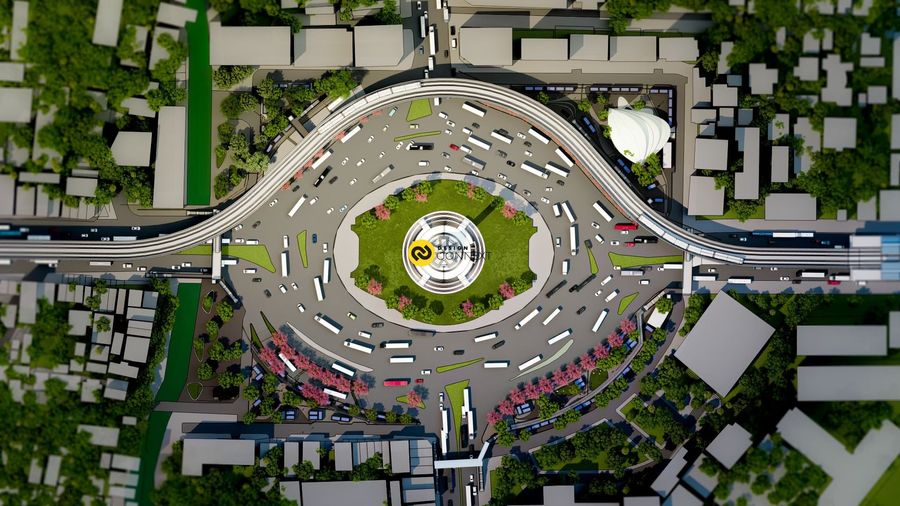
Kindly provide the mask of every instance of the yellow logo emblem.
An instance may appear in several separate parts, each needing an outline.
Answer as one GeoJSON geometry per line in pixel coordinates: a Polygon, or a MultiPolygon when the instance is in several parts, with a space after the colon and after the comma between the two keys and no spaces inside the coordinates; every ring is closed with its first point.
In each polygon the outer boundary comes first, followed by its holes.
{"type": "Polygon", "coordinates": [[[427,240],[416,240],[409,245],[407,252],[407,257],[412,264],[419,267],[424,267],[432,263],[435,257],[435,248],[431,242],[427,240]]]}

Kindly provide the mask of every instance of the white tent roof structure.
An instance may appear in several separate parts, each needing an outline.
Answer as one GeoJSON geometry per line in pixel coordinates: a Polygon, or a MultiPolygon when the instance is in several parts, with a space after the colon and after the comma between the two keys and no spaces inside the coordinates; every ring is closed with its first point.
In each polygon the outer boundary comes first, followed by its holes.
{"type": "Polygon", "coordinates": [[[608,123],[612,131],[611,136],[612,143],[623,156],[633,163],[641,163],[649,156],[660,151],[669,140],[671,133],[671,128],[665,120],[656,116],[651,111],[637,110],[625,108],[610,108],[608,118],[608,123]]]}

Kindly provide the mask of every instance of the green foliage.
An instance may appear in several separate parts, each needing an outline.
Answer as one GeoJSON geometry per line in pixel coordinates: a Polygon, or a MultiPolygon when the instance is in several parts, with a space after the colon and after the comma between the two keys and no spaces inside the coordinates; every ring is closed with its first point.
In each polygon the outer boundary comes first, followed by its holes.
{"type": "MultiPolygon", "coordinates": [[[[302,29],[302,24],[298,18],[285,10],[281,10],[280,0],[211,0],[209,5],[222,14],[223,24],[242,26],[290,26],[295,33],[302,29]]],[[[305,4],[305,0],[297,0],[297,4],[300,8],[305,4]]]]}
{"type": "Polygon", "coordinates": [[[72,329],[68,322],[68,311],[71,306],[70,304],[51,304],[45,299],[39,299],[37,316],[34,324],[31,324],[32,343],[28,351],[34,364],[50,368],[58,364],[67,364],[71,357],[74,346],[74,341],[66,335],[72,329]]]}
{"type": "Polygon", "coordinates": [[[540,91],[536,96],[536,100],[542,104],[545,105],[549,104],[550,100],[550,95],[544,91],[540,91]]]}
{"type": "Polygon", "coordinates": [[[381,24],[390,25],[402,23],[402,18],[398,12],[396,0],[384,0],[382,9],[374,16],[381,24]]]}
{"type": "Polygon", "coordinates": [[[243,388],[242,394],[242,398],[246,400],[251,402],[255,400],[260,396],[260,392],[259,388],[255,385],[249,385],[243,388]]]}
{"type": "Polygon", "coordinates": [[[209,355],[211,359],[218,362],[222,362],[238,360],[244,352],[240,341],[236,341],[230,346],[226,348],[221,341],[216,341],[209,349],[209,355]]]}
{"type": "Polygon", "coordinates": [[[203,310],[207,312],[210,311],[214,302],[214,298],[212,293],[208,293],[202,300],[201,305],[203,310]]]}
{"type": "Polygon", "coordinates": [[[348,96],[353,89],[359,84],[349,69],[334,70],[325,75],[314,83],[314,88],[318,93],[327,95],[330,99],[334,99],[348,96]]]}
{"type": "Polygon", "coordinates": [[[702,381],[690,375],[686,367],[676,360],[664,360],[655,372],[642,378],[640,386],[640,391],[642,395],[649,397],[661,390],[665,392],[666,399],[674,404],[679,410],[686,408],[690,396],[707,398],[710,394],[702,381]]]}
{"type": "Polygon", "coordinates": [[[262,391],[264,395],[270,395],[274,394],[278,387],[280,383],[277,377],[271,374],[266,374],[263,379],[262,386],[262,391]]]}
{"type": "Polygon", "coordinates": [[[592,106],[591,102],[587,99],[583,99],[577,102],[577,109],[583,113],[587,113],[591,110],[592,106]]]}
{"type": "Polygon", "coordinates": [[[220,331],[219,325],[217,321],[213,319],[206,322],[205,328],[210,340],[213,340],[217,338],[219,334],[219,329],[220,331]]]}
{"type": "Polygon", "coordinates": [[[632,164],[631,168],[637,179],[639,184],[643,186],[648,186],[653,183],[654,183],[657,177],[662,174],[662,167],[658,155],[655,153],[648,156],[644,162],[632,164]]]}
{"type": "Polygon", "coordinates": [[[231,93],[220,103],[220,109],[223,115],[230,119],[238,119],[242,113],[256,109],[258,105],[257,99],[250,93],[231,93]]]}
{"type": "Polygon", "coordinates": [[[229,89],[253,74],[254,70],[253,66],[230,66],[227,65],[219,67],[213,71],[212,76],[214,84],[221,89],[229,89]]]}
{"type": "Polygon", "coordinates": [[[226,301],[222,301],[216,305],[216,312],[220,319],[224,322],[228,322],[232,318],[234,313],[234,309],[231,304],[226,301]]]}
{"type": "Polygon", "coordinates": [[[683,325],[679,333],[682,336],[686,336],[700,318],[705,310],[711,302],[711,297],[707,294],[694,293],[689,297],[688,302],[685,308],[683,320],[683,325]]]}
{"type": "Polygon", "coordinates": [[[94,321],[94,329],[98,332],[109,332],[111,329],[111,323],[110,319],[105,316],[101,316],[101,317],[94,321]]]}
{"type": "Polygon", "coordinates": [[[663,313],[670,313],[674,306],[674,301],[671,299],[665,297],[661,297],[657,302],[655,306],[657,310],[663,313]]]}
{"type": "Polygon", "coordinates": [[[198,368],[196,372],[198,379],[205,381],[212,379],[215,373],[213,368],[209,362],[203,362],[198,368]]]}
{"type": "Polygon", "coordinates": [[[554,402],[546,395],[542,395],[535,400],[538,410],[538,417],[541,419],[547,419],[553,416],[560,408],[558,404],[554,402]]]}
{"type": "MultiPolygon", "coordinates": [[[[223,198],[242,182],[245,176],[245,171],[237,169],[234,165],[218,173],[215,179],[214,190],[214,194],[217,199],[223,198]]],[[[237,137],[243,137],[241,134],[237,137]]]]}
{"type": "Polygon", "coordinates": [[[540,488],[545,482],[546,478],[535,473],[531,465],[525,462],[519,460],[511,456],[504,456],[501,461],[501,465],[495,470],[495,476],[496,480],[491,482],[493,486],[492,495],[493,495],[492,502],[497,501],[501,504],[505,504],[509,499],[519,493],[523,488],[530,487],[540,488]]]}

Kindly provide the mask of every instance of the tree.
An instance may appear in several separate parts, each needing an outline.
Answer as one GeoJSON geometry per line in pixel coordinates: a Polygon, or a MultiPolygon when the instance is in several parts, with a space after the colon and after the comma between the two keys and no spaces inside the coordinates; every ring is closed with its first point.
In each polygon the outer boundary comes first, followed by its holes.
{"type": "Polygon", "coordinates": [[[272,395],[277,389],[279,384],[280,384],[278,379],[275,375],[268,374],[264,376],[262,384],[262,391],[264,395],[272,395]]]}
{"type": "Polygon", "coordinates": [[[517,210],[513,204],[507,201],[503,206],[501,212],[502,216],[508,220],[512,220],[517,214],[517,210]]]}
{"type": "Polygon", "coordinates": [[[234,312],[234,308],[227,301],[223,301],[216,305],[216,309],[217,315],[221,318],[223,322],[228,322],[233,316],[234,312]]]}
{"type": "Polygon", "coordinates": [[[544,105],[546,105],[550,102],[550,98],[549,94],[543,91],[541,91],[537,94],[536,99],[537,101],[544,105]]]}
{"type": "Polygon", "coordinates": [[[218,375],[218,382],[221,387],[225,389],[228,389],[239,386],[243,382],[244,378],[240,373],[228,371],[226,371],[218,375]]]}
{"type": "Polygon", "coordinates": [[[395,195],[390,195],[385,198],[383,203],[384,207],[385,207],[391,211],[396,211],[399,207],[400,203],[400,199],[395,195]]]}
{"type": "Polygon", "coordinates": [[[374,17],[381,23],[387,25],[402,24],[402,19],[398,12],[396,0],[384,0],[382,10],[374,17]]]}
{"type": "Polygon", "coordinates": [[[212,75],[214,84],[221,89],[229,89],[246,78],[253,74],[254,70],[253,66],[235,66],[223,65],[213,71],[212,75]]]}
{"type": "Polygon", "coordinates": [[[243,389],[242,396],[245,400],[252,402],[258,398],[260,394],[259,388],[255,385],[248,385],[243,389]]]}
{"type": "Polygon", "coordinates": [[[657,301],[656,305],[656,309],[662,313],[670,313],[674,306],[674,300],[664,297],[657,301]]]}
{"type": "Polygon", "coordinates": [[[358,224],[364,229],[369,230],[373,229],[377,225],[377,220],[374,215],[370,212],[365,212],[359,216],[358,220],[358,224]]]}
{"type": "Polygon", "coordinates": [[[382,204],[380,204],[375,207],[375,215],[378,220],[383,221],[389,220],[391,215],[391,211],[387,207],[382,204]]]}
{"type": "Polygon", "coordinates": [[[309,460],[305,460],[301,462],[292,466],[292,470],[297,477],[301,481],[310,481],[314,477],[315,471],[313,464],[309,460]]]}
{"type": "Polygon", "coordinates": [[[348,96],[350,93],[358,84],[349,69],[342,69],[332,71],[315,82],[314,87],[317,92],[321,94],[326,94],[329,98],[334,99],[348,96]]]}
{"type": "Polygon", "coordinates": [[[370,278],[366,286],[366,291],[370,294],[376,296],[381,295],[383,289],[382,284],[378,282],[375,278],[370,278]]]}
{"type": "Polygon", "coordinates": [[[499,287],[498,291],[501,296],[505,299],[509,299],[513,298],[516,294],[516,292],[513,288],[509,283],[502,283],[499,287]]]}
{"type": "Polygon", "coordinates": [[[207,321],[206,325],[205,325],[207,333],[210,339],[216,339],[219,334],[219,325],[217,321],[213,319],[207,321]]]}
{"type": "Polygon", "coordinates": [[[205,362],[200,365],[196,371],[198,379],[204,381],[212,379],[214,375],[214,371],[212,367],[209,362],[205,362]]]}
{"type": "Polygon", "coordinates": [[[111,329],[111,324],[110,319],[105,316],[102,316],[95,321],[94,326],[95,330],[100,333],[109,332],[111,329]]]}
{"type": "Polygon", "coordinates": [[[230,119],[238,119],[243,112],[251,111],[257,108],[259,104],[256,98],[251,93],[232,93],[223,100],[220,105],[220,109],[223,115],[230,119]]]}
{"type": "Polygon", "coordinates": [[[592,106],[591,102],[590,101],[586,99],[581,99],[583,100],[578,101],[577,106],[579,111],[586,114],[587,113],[591,110],[592,106]]]}

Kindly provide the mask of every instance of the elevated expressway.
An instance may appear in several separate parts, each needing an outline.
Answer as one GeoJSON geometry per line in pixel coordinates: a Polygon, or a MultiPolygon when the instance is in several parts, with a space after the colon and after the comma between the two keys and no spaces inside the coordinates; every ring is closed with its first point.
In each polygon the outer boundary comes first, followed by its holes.
{"type": "MultiPolygon", "coordinates": [[[[244,221],[260,206],[266,205],[296,171],[318,156],[334,142],[337,134],[354,126],[364,117],[400,101],[437,96],[449,96],[478,101],[491,108],[522,118],[550,137],[593,177],[596,185],[623,214],[672,244],[691,253],[731,263],[759,266],[816,266],[838,268],[878,268],[885,259],[879,247],[834,249],[750,247],[727,244],[691,233],[660,215],[635,194],[621,175],[571,124],[545,106],[513,90],[480,81],[457,79],[430,79],[397,85],[352,100],[333,113],[288,154],[274,161],[260,181],[230,206],[201,223],[162,237],[125,242],[40,241],[0,241],[0,258],[116,260],[171,254],[225,233],[244,221]]],[[[463,110],[455,115],[467,115],[463,110]]]]}

